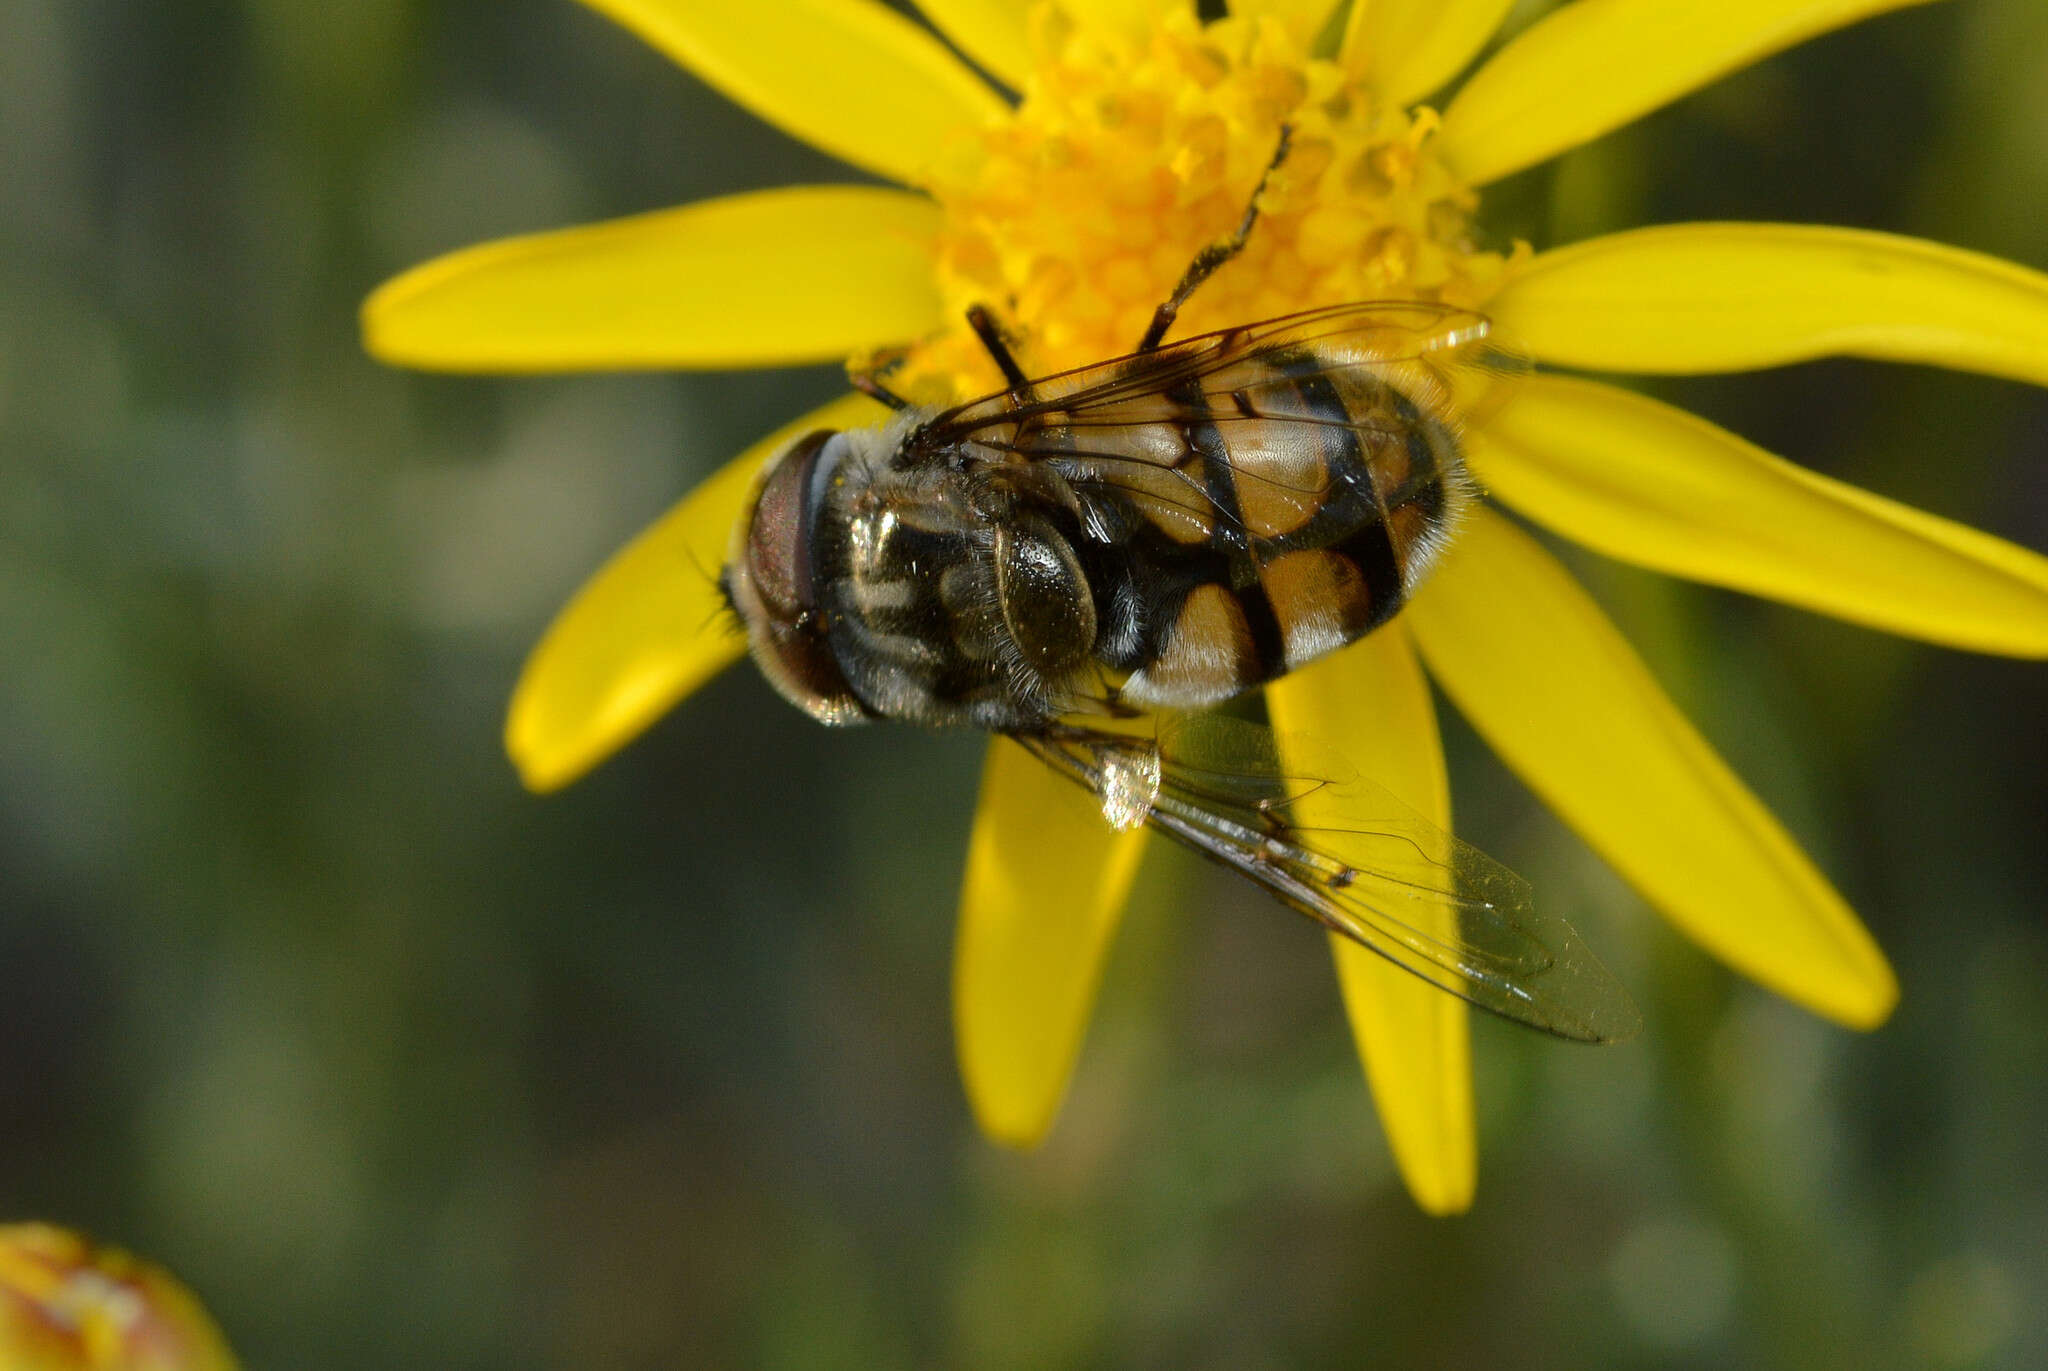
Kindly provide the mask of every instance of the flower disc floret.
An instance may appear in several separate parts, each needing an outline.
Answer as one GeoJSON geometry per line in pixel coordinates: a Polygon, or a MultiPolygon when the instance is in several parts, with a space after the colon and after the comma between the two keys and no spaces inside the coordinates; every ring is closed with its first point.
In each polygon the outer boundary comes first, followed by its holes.
{"type": "MultiPolygon", "coordinates": [[[[1481,307],[1526,248],[1503,254],[1476,246],[1471,218],[1478,199],[1432,151],[1436,114],[1387,105],[1335,62],[1309,57],[1285,26],[1266,18],[1229,18],[1204,25],[1178,12],[1142,37],[1070,21],[1056,8],[1037,10],[1034,72],[1013,114],[965,137],[928,187],[944,211],[935,268],[949,318],[985,302],[1003,319],[1028,370],[1050,373],[1128,352],[1197,252],[1233,233],[1275,152],[1282,125],[1292,128],[1290,150],[1259,196],[1260,219],[1242,254],[1195,294],[1181,313],[1178,336],[1281,315],[1336,300],[1410,298],[1481,307]]],[[[960,396],[992,389],[998,379],[970,333],[956,329],[913,350],[903,376],[912,388],[960,396]]]]}

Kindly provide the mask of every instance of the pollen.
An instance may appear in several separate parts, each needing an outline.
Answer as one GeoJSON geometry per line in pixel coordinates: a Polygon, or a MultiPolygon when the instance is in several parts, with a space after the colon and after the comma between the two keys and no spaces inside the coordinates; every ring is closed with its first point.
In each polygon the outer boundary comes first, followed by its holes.
{"type": "MultiPolygon", "coordinates": [[[[936,256],[938,286],[952,320],[974,303],[989,306],[1027,372],[1045,374],[1129,353],[1200,249],[1231,237],[1258,189],[1258,220],[1244,248],[1188,300],[1169,339],[1331,304],[1377,299],[1416,299],[1480,308],[1529,249],[1483,250],[1473,236],[1477,196],[1434,154],[1435,112],[1384,106],[1338,64],[1307,55],[1285,26],[1266,16],[1229,17],[1205,24],[1178,10],[1141,37],[1068,19],[1056,5],[1039,4],[1032,17],[1035,68],[1009,116],[965,138],[927,186],[944,213],[936,256]],[[1291,130],[1287,156],[1274,166],[1283,126],[1291,130]]],[[[907,392],[929,400],[958,399],[996,389],[1001,379],[964,323],[911,349],[897,374],[907,392]]]]}

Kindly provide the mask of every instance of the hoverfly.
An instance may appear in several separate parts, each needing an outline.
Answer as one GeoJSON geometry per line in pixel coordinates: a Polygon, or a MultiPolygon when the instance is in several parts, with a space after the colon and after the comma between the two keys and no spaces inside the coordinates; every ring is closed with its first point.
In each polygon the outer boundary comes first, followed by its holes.
{"type": "Polygon", "coordinates": [[[734,533],[722,583],[762,671],[784,697],[827,725],[883,719],[1002,732],[1095,796],[1112,826],[1148,825],[1247,876],[1286,904],[1475,1005],[1569,1039],[1606,1042],[1634,1031],[1636,1009],[1563,921],[1539,915],[1521,879],[1291,740],[1286,760],[1263,727],[1205,718],[1136,736],[1126,721],[1142,712],[1205,710],[1339,648],[1388,621],[1427,572],[1470,494],[1461,459],[1458,413],[1511,364],[1489,341],[1485,317],[1442,305],[1407,301],[1342,304],[1162,344],[1187,295],[1242,246],[1257,217],[1256,193],[1235,237],[1199,255],[1131,355],[1051,376],[1027,377],[985,309],[967,316],[1009,384],[999,393],[943,411],[910,406],[869,375],[859,383],[898,412],[873,430],[811,432],[770,460],[734,533]]]}

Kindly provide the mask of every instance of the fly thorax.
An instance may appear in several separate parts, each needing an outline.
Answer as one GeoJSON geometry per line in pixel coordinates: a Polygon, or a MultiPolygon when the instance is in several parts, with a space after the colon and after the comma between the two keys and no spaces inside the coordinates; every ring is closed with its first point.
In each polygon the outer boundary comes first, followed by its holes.
{"type": "Polygon", "coordinates": [[[1009,729],[1031,726],[1051,716],[1067,682],[1088,663],[1097,631],[1093,603],[1070,541],[1047,515],[990,486],[985,475],[944,464],[897,465],[878,447],[849,455],[845,477],[831,492],[816,546],[829,643],[850,686],[876,713],[930,725],[1009,729]]]}

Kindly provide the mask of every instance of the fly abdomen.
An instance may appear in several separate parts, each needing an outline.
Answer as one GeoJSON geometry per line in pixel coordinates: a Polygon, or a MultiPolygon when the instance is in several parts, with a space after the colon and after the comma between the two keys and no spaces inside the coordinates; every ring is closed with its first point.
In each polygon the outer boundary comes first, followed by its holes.
{"type": "Polygon", "coordinates": [[[1460,488],[1461,466],[1455,433],[1402,389],[1435,383],[1423,368],[1333,367],[1328,359],[1306,351],[1248,359],[1226,376],[1206,378],[1204,396],[1181,397],[1186,457],[1175,474],[1200,491],[1209,522],[1200,545],[1189,544],[1179,509],[1166,521],[1139,506],[1168,537],[1135,540],[1130,556],[1150,563],[1134,579],[1157,587],[1144,661],[1124,691],[1133,702],[1185,707],[1220,701],[1321,657],[1382,624],[1401,608],[1435,553],[1460,488]]]}

